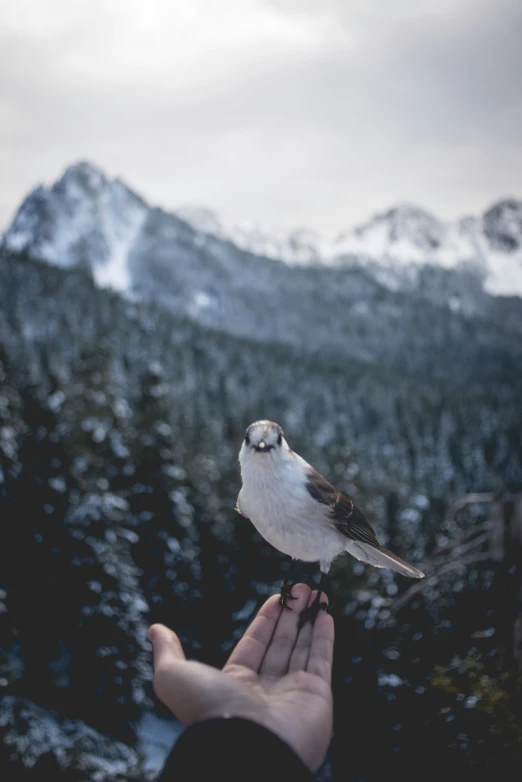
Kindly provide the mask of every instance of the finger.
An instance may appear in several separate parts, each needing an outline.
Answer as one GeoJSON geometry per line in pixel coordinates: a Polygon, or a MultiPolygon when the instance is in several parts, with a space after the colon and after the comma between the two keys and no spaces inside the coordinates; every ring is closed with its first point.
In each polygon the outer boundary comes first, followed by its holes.
{"type": "MultiPolygon", "coordinates": [[[[299,632],[290,660],[289,667],[289,672],[292,672],[306,669],[310,653],[314,628],[313,622],[306,622],[299,632]]],[[[307,606],[310,607],[313,603],[317,595],[317,591],[313,591],[310,595],[307,606]]],[[[322,603],[328,603],[328,599],[324,593],[322,593],[321,600],[322,603]]]]}
{"type": "Polygon", "coordinates": [[[180,642],[177,636],[173,631],[161,624],[154,624],[149,629],[148,634],[148,638],[153,647],[154,666],[155,672],[161,665],[170,663],[173,661],[183,661],[186,659],[180,642]]]}
{"type": "Polygon", "coordinates": [[[257,673],[258,672],[280,616],[282,609],[279,603],[279,595],[274,595],[266,601],[249,627],[231,654],[225,668],[231,665],[239,665],[247,667],[257,673]]]}
{"type": "Polygon", "coordinates": [[[298,584],[293,587],[292,592],[295,598],[289,607],[283,610],[280,616],[260,668],[260,675],[265,676],[279,677],[287,673],[290,659],[298,634],[299,613],[306,607],[310,594],[310,588],[303,584],[298,584]]]}
{"type": "Polygon", "coordinates": [[[306,668],[307,671],[320,677],[330,685],[333,661],[334,635],[334,622],[332,616],[326,613],[321,611],[316,620],[313,629],[312,639],[308,661],[306,668]]]}

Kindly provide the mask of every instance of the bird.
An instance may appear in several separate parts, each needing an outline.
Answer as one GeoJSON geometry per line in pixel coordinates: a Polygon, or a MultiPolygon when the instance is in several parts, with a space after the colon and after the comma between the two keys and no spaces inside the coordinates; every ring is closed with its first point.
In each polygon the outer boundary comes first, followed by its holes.
{"type": "MultiPolygon", "coordinates": [[[[312,605],[301,614],[300,625],[309,620],[313,623],[319,611],[327,607],[321,601],[325,580],[336,557],[345,552],[365,563],[379,568],[388,567],[408,577],[423,578],[425,574],[382,546],[371,524],[349,496],[343,494],[289,446],[280,425],[268,420],[258,420],[247,427],[239,454],[242,485],[237,500],[236,510],[250,521],[265,540],[275,548],[295,561],[318,562],[321,576],[317,594],[312,605]]],[[[280,603],[285,608],[294,597],[291,592],[293,584],[287,574],[281,588],[280,603]]]]}

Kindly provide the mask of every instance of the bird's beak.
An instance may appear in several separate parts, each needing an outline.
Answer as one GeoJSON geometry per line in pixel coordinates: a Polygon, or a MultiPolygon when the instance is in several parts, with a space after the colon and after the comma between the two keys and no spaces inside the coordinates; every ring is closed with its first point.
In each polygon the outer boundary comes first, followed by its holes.
{"type": "Polygon", "coordinates": [[[258,445],[258,447],[260,450],[264,450],[266,447],[266,442],[263,440],[261,440],[258,445]]]}

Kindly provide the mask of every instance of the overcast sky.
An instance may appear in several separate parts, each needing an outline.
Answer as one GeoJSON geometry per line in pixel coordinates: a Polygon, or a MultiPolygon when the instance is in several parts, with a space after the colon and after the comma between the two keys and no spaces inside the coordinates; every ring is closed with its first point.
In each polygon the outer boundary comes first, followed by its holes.
{"type": "Polygon", "coordinates": [[[332,235],[397,202],[414,202],[445,218],[480,212],[501,196],[522,196],[522,3],[518,0],[181,0],[18,0],[0,5],[0,229],[6,225],[23,196],[38,182],[52,183],[69,163],[87,158],[112,176],[120,176],[149,201],[167,208],[190,204],[212,207],[229,215],[284,227],[309,226],[332,235]]]}

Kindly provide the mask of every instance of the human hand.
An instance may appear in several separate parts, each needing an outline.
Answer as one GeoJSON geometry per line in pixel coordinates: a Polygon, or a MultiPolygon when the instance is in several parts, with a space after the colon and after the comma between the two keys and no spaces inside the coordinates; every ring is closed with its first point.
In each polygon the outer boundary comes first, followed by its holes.
{"type": "Polygon", "coordinates": [[[235,648],[222,671],[198,662],[186,660],[179,640],[175,633],[162,625],[156,624],[149,629],[148,637],[154,648],[154,690],[159,699],[171,710],[184,726],[212,717],[242,717],[262,725],[286,742],[312,771],[317,770],[324,758],[332,735],[333,703],[331,688],[331,673],[333,658],[334,624],[331,616],[321,611],[313,627],[308,621],[300,631],[298,625],[300,612],[313,601],[315,595],[304,583],[293,586],[292,593],[297,599],[286,610],[279,605],[279,596],[275,595],[267,600],[235,648]]]}

